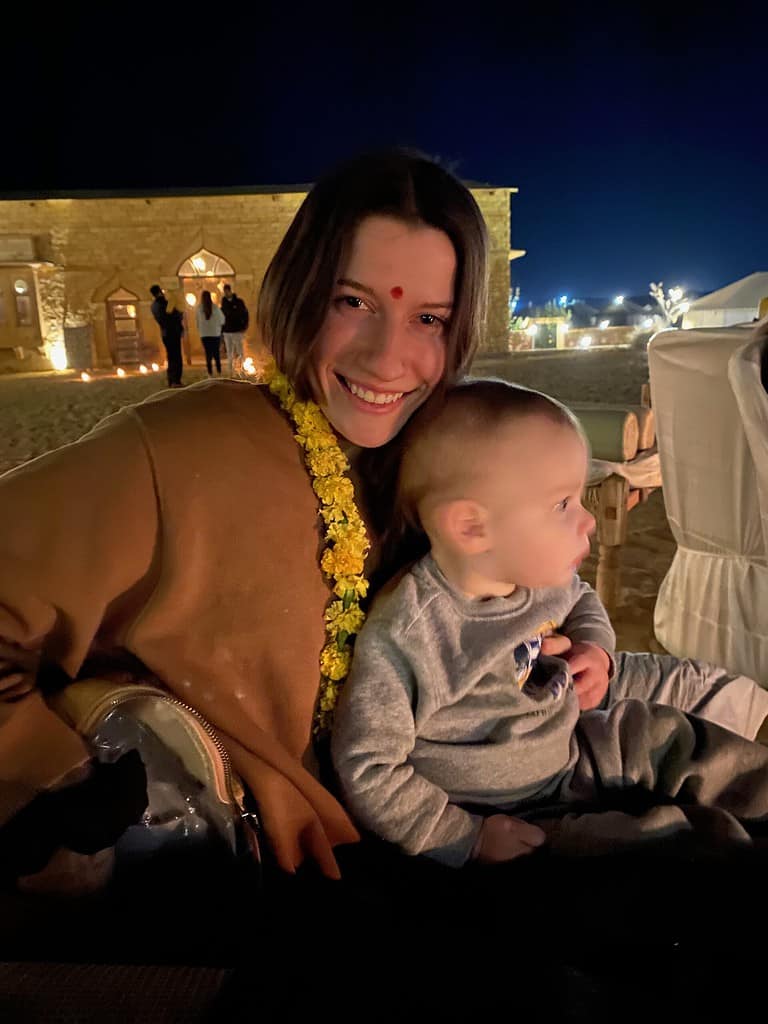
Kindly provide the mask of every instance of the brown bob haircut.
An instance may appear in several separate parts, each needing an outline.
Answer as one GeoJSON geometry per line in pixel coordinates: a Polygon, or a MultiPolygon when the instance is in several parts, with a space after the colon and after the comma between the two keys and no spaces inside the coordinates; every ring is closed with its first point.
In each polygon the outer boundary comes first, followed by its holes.
{"type": "Polygon", "coordinates": [[[444,232],[454,245],[457,261],[454,304],[447,335],[445,384],[459,379],[475,352],[486,313],[487,291],[487,234],[483,217],[471,193],[457,178],[424,155],[408,150],[393,149],[361,156],[346,162],[317,182],[303,202],[267,270],[261,288],[257,310],[257,321],[263,343],[270,349],[279,368],[289,377],[301,398],[311,398],[311,353],[333,297],[340,265],[360,223],[369,216],[390,216],[410,225],[426,225],[444,232]]]}

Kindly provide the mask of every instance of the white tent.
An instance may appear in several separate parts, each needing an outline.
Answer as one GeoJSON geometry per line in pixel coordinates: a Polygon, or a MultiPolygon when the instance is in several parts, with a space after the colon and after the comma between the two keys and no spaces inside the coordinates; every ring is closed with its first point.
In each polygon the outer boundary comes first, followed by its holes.
{"type": "Polygon", "coordinates": [[[761,383],[760,353],[768,342],[768,319],[761,321],[759,333],[739,327],[659,332],[649,345],[649,366],[666,511],[677,545],[675,558],[659,590],[654,619],[656,637],[674,655],[700,658],[753,678],[768,689],[768,395],[761,383]]]}
{"type": "Polygon", "coordinates": [[[736,324],[750,322],[757,317],[759,305],[762,299],[768,297],[768,272],[756,272],[692,302],[688,311],[684,316],[682,324],[684,329],[703,327],[726,327],[736,324]]]}

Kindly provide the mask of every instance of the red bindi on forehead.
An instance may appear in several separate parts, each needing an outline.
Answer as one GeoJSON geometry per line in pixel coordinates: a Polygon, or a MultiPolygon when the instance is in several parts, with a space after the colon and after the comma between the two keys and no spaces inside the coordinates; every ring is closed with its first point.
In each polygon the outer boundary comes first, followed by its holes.
{"type": "Polygon", "coordinates": [[[400,286],[396,286],[391,289],[390,294],[393,299],[398,299],[402,298],[403,294],[403,288],[400,286]]]}

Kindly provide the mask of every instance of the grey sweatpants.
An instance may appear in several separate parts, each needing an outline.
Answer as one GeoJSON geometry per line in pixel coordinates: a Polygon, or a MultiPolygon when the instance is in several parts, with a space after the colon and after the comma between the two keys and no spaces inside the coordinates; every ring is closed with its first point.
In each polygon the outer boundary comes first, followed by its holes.
{"type": "Polygon", "coordinates": [[[638,654],[623,652],[616,654],[616,671],[602,707],[609,708],[619,701],[629,698],[668,705],[706,719],[749,739],[754,739],[768,712],[768,692],[747,677],[729,675],[725,670],[703,662],[647,653],[638,654]]]}
{"type": "Polygon", "coordinates": [[[626,699],[605,710],[588,711],[581,715],[572,742],[577,745],[577,756],[560,781],[556,799],[568,812],[542,823],[549,834],[549,846],[558,852],[599,855],[646,840],[692,831],[712,838],[751,842],[743,823],[768,821],[768,748],[705,720],[667,706],[626,699]],[[631,793],[641,797],[642,810],[624,811],[631,793]]]}

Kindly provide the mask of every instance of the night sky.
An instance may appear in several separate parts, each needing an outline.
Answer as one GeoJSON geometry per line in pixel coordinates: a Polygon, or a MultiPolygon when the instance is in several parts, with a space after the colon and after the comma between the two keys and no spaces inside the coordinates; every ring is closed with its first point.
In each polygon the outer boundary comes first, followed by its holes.
{"type": "Polygon", "coordinates": [[[411,6],[311,4],[250,5],[246,15],[225,4],[200,16],[143,4],[43,15],[33,6],[15,4],[11,30],[20,44],[4,67],[6,124],[14,143],[0,163],[0,189],[29,191],[303,183],[359,149],[394,143],[409,144],[440,158],[466,180],[520,188],[512,203],[512,245],[529,251],[512,269],[524,303],[563,294],[586,297],[644,294],[651,279],[706,292],[768,265],[768,22],[761,5],[729,5],[713,16],[652,4],[598,16],[585,5],[505,4],[466,4],[464,17],[446,15],[448,2],[411,6]]]}

